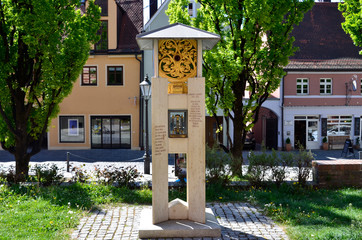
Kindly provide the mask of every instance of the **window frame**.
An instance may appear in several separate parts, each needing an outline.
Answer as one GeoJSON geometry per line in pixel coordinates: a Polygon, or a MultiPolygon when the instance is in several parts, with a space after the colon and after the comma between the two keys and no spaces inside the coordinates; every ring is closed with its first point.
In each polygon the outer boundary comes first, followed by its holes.
{"type": "MultiPolygon", "coordinates": [[[[106,85],[109,86],[124,86],[125,84],[125,76],[124,65],[106,65],[106,85]],[[116,68],[120,68],[121,66],[122,70],[122,82],[121,84],[117,83],[109,83],[110,74],[109,73],[109,68],[113,68],[112,67],[116,68]]],[[[116,73],[116,70],[115,71],[116,73]]]]}
{"type": "Polygon", "coordinates": [[[89,65],[85,65],[87,66],[83,66],[81,76],[81,86],[97,86],[98,84],[98,68],[97,66],[89,65]],[[90,75],[90,68],[95,68],[96,70],[96,83],[90,83],[91,82],[90,75]],[[84,82],[84,68],[88,68],[89,74],[88,72],[89,78],[89,83],[85,83],[84,82]]]}
{"type": "Polygon", "coordinates": [[[296,81],[296,94],[299,95],[309,95],[309,79],[307,78],[297,78],[296,81]],[[300,90],[301,88],[301,92],[299,94],[298,92],[298,85],[299,85],[301,86],[300,90]],[[306,90],[308,91],[305,93],[304,92],[304,87],[302,87],[306,85],[307,86],[306,90]],[[308,80],[307,81],[305,84],[304,80],[308,80]],[[299,79],[302,82],[298,82],[299,79]]]}
{"type": "Polygon", "coordinates": [[[59,115],[58,118],[59,126],[58,124],[59,138],[59,143],[85,143],[85,117],[82,115],[59,115]],[[62,137],[62,130],[64,129],[67,134],[68,135],[63,137],[76,138],[81,138],[81,140],[64,140],[62,137]],[[72,134],[70,130],[69,131],[69,126],[71,122],[71,121],[76,122],[77,126],[76,132],[72,131],[72,134]],[[65,119],[68,126],[62,129],[62,121],[63,117],[65,119]],[[82,124],[81,128],[80,124],[82,124]]]}
{"type": "Polygon", "coordinates": [[[331,78],[320,78],[320,95],[332,95],[333,93],[333,79],[331,78]],[[326,86],[330,86],[330,91],[328,94],[327,90],[328,92],[328,87],[326,86]],[[322,88],[323,86],[323,91],[324,91],[322,94],[321,90],[322,92],[322,88]],[[330,82],[329,83],[326,81],[330,80],[330,82]],[[323,81],[325,82],[322,82],[323,81]]]}

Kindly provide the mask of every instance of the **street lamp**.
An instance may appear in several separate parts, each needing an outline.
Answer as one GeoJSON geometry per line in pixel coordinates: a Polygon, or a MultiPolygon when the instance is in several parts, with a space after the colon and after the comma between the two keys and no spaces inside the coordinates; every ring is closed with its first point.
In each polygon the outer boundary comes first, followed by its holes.
{"type": "Polygon", "coordinates": [[[149,80],[148,76],[147,74],[143,82],[140,83],[140,87],[141,89],[142,95],[145,101],[145,128],[146,130],[145,153],[143,157],[144,159],[144,174],[150,174],[150,163],[149,146],[149,142],[148,119],[148,101],[151,97],[151,83],[149,80]]]}

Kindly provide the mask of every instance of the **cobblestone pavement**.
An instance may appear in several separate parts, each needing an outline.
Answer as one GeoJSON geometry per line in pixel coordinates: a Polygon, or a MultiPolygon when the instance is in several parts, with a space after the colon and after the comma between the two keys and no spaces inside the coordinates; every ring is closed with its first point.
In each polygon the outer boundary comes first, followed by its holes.
{"type": "MultiPolygon", "coordinates": [[[[218,239],[223,240],[257,240],[270,239],[274,240],[285,239],[289,238],[279,226],[275,225],[271,219],[261,214],[258,209],[247,203],[211,203],[206,206],[212,208],[222,228],[222,234],[221,238],[203,238],[203,240],[214,240],[218,239]]],[[[96,211],[90,216],[82,219],[78,227],[72,234],[72,239],[102,240],[111,239],[121,239],[134,240],[138,239],[138,232],[141,212],[143,208],[151,208],[151,206],[123,205],[124,206],[113,207],[96,211]]],[[[190,238],[174,238],[171,240],[190,240],[190,238]]],[[[198,240],[202,238],[193,238],[198,240]]]]}

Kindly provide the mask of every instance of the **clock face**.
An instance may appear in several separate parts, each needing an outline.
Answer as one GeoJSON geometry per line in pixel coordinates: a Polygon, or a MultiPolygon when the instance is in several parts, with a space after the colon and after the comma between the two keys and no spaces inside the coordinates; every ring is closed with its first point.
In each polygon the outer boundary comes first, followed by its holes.
{"type": "Polygon", "coordinates": [[[196,76],[197,70],[196,64],[197,60],[197,44],[196,40],[188,39],[169,39],[165,40],[159,40],[159,76],[166,78],[172,83],[183,83],[187,82],[188,78],[192,78],[196,76]]]}

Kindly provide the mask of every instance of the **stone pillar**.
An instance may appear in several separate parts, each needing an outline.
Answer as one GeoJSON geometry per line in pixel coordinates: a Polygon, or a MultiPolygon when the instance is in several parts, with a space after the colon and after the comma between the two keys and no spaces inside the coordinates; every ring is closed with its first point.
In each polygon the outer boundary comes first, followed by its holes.
{"type": "Polygon", "coordinates": [[[188,120],[188,129],[189,133],[188,140],[187,165],[187,200],[189,208],[188,210],[189,214],[188,216],[190,220],[196,221],[201,223],[205,223],[205,145],[205,78],[191,78],[188,82],[188,111],[189,115],[188,120]]]}
{"type": "Polygon", "coordinates": [[[168,220],[168,133],[167,135],[168,127],[168,102],[167,93],[168,83],[167,79],[159,78],[152,78],[152,129],[152,193],[153,191],[152,203],[153,209],[152,214],[153,224],[159,223],[168,220]]]}

